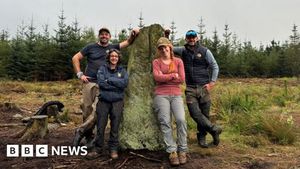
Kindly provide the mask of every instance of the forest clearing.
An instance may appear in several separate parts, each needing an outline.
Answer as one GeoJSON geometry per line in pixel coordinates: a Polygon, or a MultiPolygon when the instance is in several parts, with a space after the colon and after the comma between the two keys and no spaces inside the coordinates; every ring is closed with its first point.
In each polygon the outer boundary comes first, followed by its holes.
{"type": "MultiPolygon", "coordinates": [[[[299,79],[293,78],[275,78],[271,79],[253,78],[242,79],[234,78],[221,78],[217,83],[211,94],[213,102],[212,113],[212,119],[222,125],[224,131],[221,135],[221,144],[217,147],[205,149],[197,146],[196,125],[185,110],[188,124],[188,144],[189,148],[188,163],[176,168],[204,168],[208,169],[219,168],[252,168],[281,168],[296,169],[300,168],[300,143],[299,139],[300,117],[300,92],[299,79]]],[[[120,153],[120,158],[112,161],[107,154],[91,161],[82,156],[50,156],[46,158],[30,157],[6,157],[6,144],[47,144],[51,146],[71,146],[75,130],[82,122],[82,117],[80,109],[81,91],[81,83],[77,80],[53,82],[30,82],[10,81],[2,80],[0,84],[0,143],[0,168],[116,168],[170,168],[165,151],[131,150],[125,150],[120,153]],[[31,141],[20,141],[12,135],[23,129],[24,125],[9,126],[8,124],[20,124],[22,118],[32,116],[46,101],[61,101],[65,106],[58,118],[65,124],[50,131],[43,139],[35,139],[31,141]],[[9,103],[14,106],[5,107],[9,103]]]]}

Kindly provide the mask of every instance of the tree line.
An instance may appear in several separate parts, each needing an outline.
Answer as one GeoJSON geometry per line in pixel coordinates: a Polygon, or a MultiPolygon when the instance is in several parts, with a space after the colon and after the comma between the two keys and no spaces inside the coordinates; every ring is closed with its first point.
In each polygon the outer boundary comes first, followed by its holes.
{"type": "Polygon", "coordinates": [[[261,45],[257,48],[252,45],[251,41],[246,41],[241,43],[238,39],[236,34],[232,34],[229,30],[228,25],[226,24],[221,38],[219,38],[216,29],[213,33],[213,37],[211,39],[205,37],[205,32],[198,31],[202,38],[201,42],[210,49],[214,55],[219,65],[220,69],[220,75],[227,77],[290,77],[295,76],[299,77],[300,73],[299,64],[300,66],[300,45],[299,36],[296,25],[293,25],[292,34],[289,38],[291,40],[285,42],[281,44],[279,41],[271,40],[269,45],[265,46],[261,45]]]}
{"type": "MultiPolygon", "coordinates": [[[[30,25],[20,25],[14,38],[9,38],[9,33],[3,29],[0,33],[0,77],[17,80],[40,81],[66,80],[74,77],[73,69],[71,60],[73,55],[81,49],[87,44],[97,41],[95,31],[91,28],[80,28],[77,19],[70,25],[66,25],[66,18],[62,10],[55,30],[54,36],[50,34],[48,25],[43,25],[43,32],[37,32],[32,20],[30,25]]],[[[300,75],[300,40],[297,26],[293,25],[291,35],[288,40],[281,44],[279,41],[272,40],[268,46],[253,47],[251,41],[239,42],[237,35],[230,32],[228,23],[225,25],[224,32],[220,37],[215,28],[212,37],[207,37],[202,18],[201,18],[198,32],[201,43],[212,51],[220,67],[220,76],[227,77],[291,77],[300,75]]],[[[123,29],[111,39],[112,43],[120,42],[127,38],[131,29],[131,25],[129,28],[123,29]]],[[[176,29],[174,20],[171,24],[171,39],[175,45],[182,45],[185,43],[184,38],[175,39],[176,29]]],[[[126,50],[122,51],[124,57],[123,64],[127,64],[128,55],[126,50]]],[[[139,25],[140,29],[144,26],[142,17],[141,16],[139,25]]]]}

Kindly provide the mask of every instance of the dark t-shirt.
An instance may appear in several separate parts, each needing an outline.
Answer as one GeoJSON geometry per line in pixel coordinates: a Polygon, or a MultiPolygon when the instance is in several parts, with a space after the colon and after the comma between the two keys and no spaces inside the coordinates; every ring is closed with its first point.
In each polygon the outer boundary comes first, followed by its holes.
{"type": "Polygon", "coordinates": [[[106,62],[106,58],[107,54],[110,49],[116,49],[120,50],[120,45],[118,44],[109,44],[109,45],[105,47],[101,46],[97,43],[93,43],[86,46],[80,51],[83,56],[86,57],[87,57],[87,65],[85,71],[85,75],[90,77],[92,79],[88,79],[91,81],[96,82],[97,76],[97,70],[98,70],[100,66],[104,65],[106,62]]]}

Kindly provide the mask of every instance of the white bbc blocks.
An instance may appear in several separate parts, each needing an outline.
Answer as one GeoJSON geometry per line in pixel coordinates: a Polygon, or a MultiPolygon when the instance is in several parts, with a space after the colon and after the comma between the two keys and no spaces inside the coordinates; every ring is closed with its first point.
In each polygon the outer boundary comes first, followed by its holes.
{"type": "Polygon", "coordinates": [[[19,157],[19,145],[7,145],[7,157],[19,157]]]}
{"type": "Polygon", "coordinates": [[[36,157],[48,157],[48,145],[36,145],[36,157]]]}
{"type": "Polygon", "coordinates": [[[80,146],[76,147],[72,146],[50,146],[50,148],[46,145],[39,144],[37,145],[31,145],[27,144],[23,145],[18,145],[10,144],[12,145],[7,145],[7,157],[39,157],[58,156],[83,156],[87,155],[88,151],[86,146],[80,146]],[[50,150],[50,151],[47,150],[51,149],[50,150]]]}
{"type": "Polygon", "coordinates": [[[19,157],[20,154],[20,157],[48,157],[48,145],[36,145],[34,150],[34,146],[32,145],[7,145],[7,157],[19,157]],[[19,149],[20,151],[22,153],[19,153],[19,149]]]}
{"type": "Polygon", "coordinates": [[[33,157],[33,145],[21,145],[21,156],[24,157],[33,157]]]}

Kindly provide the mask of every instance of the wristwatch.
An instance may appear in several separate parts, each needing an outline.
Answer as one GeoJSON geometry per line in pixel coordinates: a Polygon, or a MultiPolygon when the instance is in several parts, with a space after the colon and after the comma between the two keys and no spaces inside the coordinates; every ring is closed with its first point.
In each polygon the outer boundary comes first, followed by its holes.
{"type": "Polygon", "coordinates": [[[81,72],[79,72],[76,74],[78,78],[78,79],[82,79],[80,78],[84,75],[83,72],[79,71],[81,72]]]}

